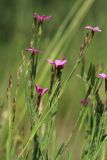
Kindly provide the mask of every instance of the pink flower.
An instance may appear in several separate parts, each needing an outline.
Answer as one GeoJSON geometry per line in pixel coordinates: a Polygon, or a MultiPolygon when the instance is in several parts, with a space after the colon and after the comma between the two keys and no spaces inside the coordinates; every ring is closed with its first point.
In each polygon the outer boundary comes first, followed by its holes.
{"type": "Polygon", "coordinates": [[[37,54],[41,52],[41,51],[35,48],[27,48],[26,51],[28,51],[32,53],[33,54],[37,54]]]}
{"type": "Polygon", "coordinates": [[[101,32],[102,31],[98,26],[94,27],[90,26],[86,26],[83,28],[88,29],[94,32],[101,32]]]}
{"type": "Polygon", "coordinates": [[[62,69],[67,62],[67,60],[66,59],[62,60],[57,60],[53,61],[49,59],[48,58],[48,63],[52,64],[53,65],[57,68],[62,69]]]}
{"type": "Polygon", "coordinates": [[[45,89],[42,88],[38,85],[35,86],[35,87],[38,94],[40,95],[44,95],[48,90],[48,88],[43,88],[45,89]]]}
{"type": "Polygon", "coordinates": [[[100,78],[105,79],[107,80],[107,74],[103,73],[101,73],[97,76],[100,78]]]}
{"type": "Polygon", "coordinates": [[[80,104],[86,106],[90,103],[90,99],[88,98],[80,100],[80,104]]]}
{"type": "Polygon", "coordinates": [[[40,22],[47,21],[45,20],[49,20],[53,17],[52,16],[40,15],[36,13],[35,12],[33,16],[34,18],[35,19],[40,22]]]}

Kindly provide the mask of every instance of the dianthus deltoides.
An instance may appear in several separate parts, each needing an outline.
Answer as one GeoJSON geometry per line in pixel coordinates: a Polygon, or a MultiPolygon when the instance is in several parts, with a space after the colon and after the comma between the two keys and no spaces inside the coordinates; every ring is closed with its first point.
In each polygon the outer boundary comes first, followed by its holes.
{"type": "Polygon", "coordinates": [[[67,61],[66,59],[58,59],[54,61],[49,59],[48,58],[48,63],[53,64],[51,65],[55,66],[55,68],[59,69],[63,69],[64,65],[68,62],[67,61]]]}
{"type": "Polygon", "coordinates": [[[49,94],[53,93],[52,92],[52,89],[55,82],[55,77],[56,79],[57,81],[58,79],[57,93],[59,93],[61,80],[62,70],[64,66],[67,62],[67,60],[65,59],[60,59],[52,60],[48,59],[48,63],[52,65],[51,78],[50,85],[49,94]]]}
{"type": "Polygon", "coordinates": [[[84,51],[85,47],[86,49],[92,41],[93,37],[96,31],[97,32],[101,32],[102,31],[98,26],[94,27],[90,25],[86,26],[83,28],[90,30],[91,32],[91,34],[87,33],[80,47],[80,56],[83,56],[84,51]]]}
{"type": "Polygon", "coordinates": [[[34,13],[33,15],[34,19],[38,21],[39,22],[43,22],[47,20],[49,20],[53,17],[52,16],[40,15],[38,13],[34,13]]]}
{"type": "Polygon", "coordinates": [[[107,74],[103,73],[99,73],[101,74],[98,74],[98,78],[104,79],[105,81],[105,91],[107,95],[107,74]]]}
{"type": "Polygon", "coordinates": [[[42,95],[44,95],[47,91],[48,93],[48,88],[43,88],[45,89],[42,88],[38,85],[35,86],[35,87],[37,94],[37,101],[36,106],[37,104],[36,112],[40,113],[38,114],[40,115],[42,111],[41,103],[41,99],[42,95]]]}
{"type": "Polygon", "coordinates": [[[44,89],[39,86],[39,85],[36,85],[35,88],[39,96],[40,94],[41,96],[45,94],[48,90],[48,88],[44,88],[44,89]]]}
{"type": "Polygon", "coordinates": [[[81,105],[85,106],[89,105],[89,104],[91,100],[90,98],[85,98],[87,99],[81,99],[80,102],[81,105]]]}
{"type": "Polygon", "coordinates": [[[101,73],[97,76],[100,78],[107,80],[107,74],[103,73],[101,73]]]}
{"type": "Polygon", "coordinates": [[[44,22],[49,20],[53,18],[51,17],[53,16],[41,15],[35,12],[33,15],[34,21],[33,25],[32,23],[32,29],[35,37],[35,32],[37,35],[37,43],[38,43],[42,34],[43,28],[43,24],[44,22]]]}
{"type": "Polygon", "coordinates": [[[102,31],[98,26],[94,27],[89,25],[90,26],[86,26],[83,28],[90,30],[94,32],[101,32],[102,31]]]}
{"type": "Polygon", "coordinates": [[[34,48],[27,48],[26,51],[27,51],[34,55],[40,53],[41,53],[43,52],[38,49],[34,48]]]}

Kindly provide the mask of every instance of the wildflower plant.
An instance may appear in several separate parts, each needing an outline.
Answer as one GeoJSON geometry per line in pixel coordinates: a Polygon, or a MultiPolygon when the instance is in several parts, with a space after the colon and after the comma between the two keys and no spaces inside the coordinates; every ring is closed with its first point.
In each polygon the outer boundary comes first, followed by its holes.
{"type": "Polygon", "coordinates": [[[14,99],[12,96],[12,78],[10,75],[7,91],[7,99],[9,116],[9,120],[8,135],[6,147],[7,160],[14,160],[12,159],[21,160],[57,160],[62,159],[71,160],[73,156],[73,152],[80,132],[84,125],[86,129],[85,136],[80,158],[82,160],[100,160],[104,160],[106,153],[107,125],[107,80],[106,69],[102,69],[101,73],[95,65],[91,63],[89,67],[88,73],[85,73],[84,59],[86,56],[86,50],[92,42],[95,32],[101,32],[101,29],[98,27],[87,26],[84,28],[89,30],[80,46],[79,54],[74,66],[63,83],[62,78],[65,67],[66,68],[67,63],[67,58],[56,59],[52,60],[48,58],[46,62],[50,68],[50,73],[49,78],[47,74],[47,76],[50,80],[50,84],[45,83],[45,80],[42,85],[38,85],[39,83],[37,80],[38,74],[37,70],[39,65],[38,61],[39,61],[38,57],[39,55],[43,56],[44,51],[42,51],[39,47],[40,40],[43,32],[43,25],[47,20],[51,20],[53,16],[40,15],[34,12],[33,16],[32,33],[32,39],[30,43],[29,47],[22,52],[22,63],[18,71],[17,85],[14,99]],[[82,100],[80,100],[80,104],[81,110],[78,117],[73,130],[67,138],[62,144],[55,145],[55,141],[57,132],[55,129],[55,122],[58,110],[59,101],[67,86],[68,85],[72,85],[68,83],[76,70],[80,63],[82,63],[81,74],[77,76],[83,80],[84,84],[87,86],[87,90],[86,94],[82,100]],[[18,151],[18,148],[13,137],[14,133],[14,128],[16,108],[16,100],[19,87],[21,82],[23,81],[26,98],[27,109],[29,117],[30,125],[28,129],[30,133],[29,138],[26,140],[24,133],[21,140],[21,144],[19,144],[20,149],[18,151]],[[105,82],[105,96],[106,94],[105,102],[102,101],[100,95],[100,89],[104,78],[105,82]],[[75,132],[76,136],[73,136],[75,132]],[[44,102],[44,97],[46,98],[44,102]],[[29,52],[29,54],[26,53],[29,52]]]}

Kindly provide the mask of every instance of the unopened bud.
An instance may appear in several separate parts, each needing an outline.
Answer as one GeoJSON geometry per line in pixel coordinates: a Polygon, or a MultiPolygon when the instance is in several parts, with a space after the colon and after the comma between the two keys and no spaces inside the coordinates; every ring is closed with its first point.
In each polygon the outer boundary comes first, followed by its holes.
{"type": "Polygon", "coordinates": [[[22,75],[22,65],[20,65],[18,69],[18,71],[17,76],[19,80],[21,79],[22,75]]]}

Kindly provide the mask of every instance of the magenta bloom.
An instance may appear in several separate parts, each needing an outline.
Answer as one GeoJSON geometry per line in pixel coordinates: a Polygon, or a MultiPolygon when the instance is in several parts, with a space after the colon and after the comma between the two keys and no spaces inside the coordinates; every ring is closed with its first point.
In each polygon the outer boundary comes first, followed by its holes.
{"type": "Polygon", "coordinates": [[[88,29],[94,32],[101,32],[102,31],[98,26],[94,27],[90,26],[86,26],[83,28],[88,29]]]}
{"type": "Polygon", "coordinates": [[[57,60],[53,61],[49,59],[48,58],[48,62],[53,65],[57,68],[62,69],[67,62],[67,60],[66,59],[62,60],[57,60]]]}
{"type": "Polygon", "coordinates": [[[44,95],[48,90],[48,88],[43,88],[45,89],[42,88],[38,85],[35,86],[35,87],[38,94],[40,95],[44,95]]]}
{"type": "Polygon", "coordinates": [[[100,78],[105,79],[107,80],[107,74],[103,73],[101,73],[97,76],[100,78]]]}
{"type": "Polygon", "coordinates": [[[40,22],[45,22],[43,21],[49,20],[53,17],[52,16],[40,15],[36,13],[35,12],[33,16],[34,18],[35,19],[40,22]]]}
{"type": "Polygon", "coordinates": [[[35,48],[27,48],[26,51],[31,52],[33,54],[37,54],[41,52],[41,51],[35,48]]]}
{"type": "Polygon", "coordinates": [[[80,104],[86,106],[90,103],[90,99],[88,98],[86,99],[82,99],[80,102],[80,104]]]}

